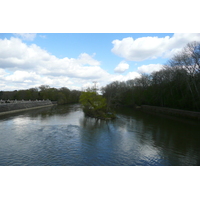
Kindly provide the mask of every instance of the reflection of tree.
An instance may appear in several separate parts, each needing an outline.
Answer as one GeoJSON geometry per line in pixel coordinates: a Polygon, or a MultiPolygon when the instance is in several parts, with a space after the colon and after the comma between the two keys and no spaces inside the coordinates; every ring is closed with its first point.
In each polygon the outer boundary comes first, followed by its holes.
{"type": "Polygon", "coordinates": [[[105,126],[107,126],[108,121],[107,123],[106,121],[97,119],[84,116],[84,117],[79,120],[81,121],[79,121],[81,126],[87,130],[94,130],[102,128],[105,126]]]}
{"type": "Polygon", "coordinates": [[[20,112],[29,115],[32,119],[40,117],[42,121],[49,117],[56,116],[62,116],[62,115],[66,116],[72,112],[76,111],[81,109],[79,104],[73,104],[69,105],[55,105],[47,107],[36,109],[24,111],[20,112]]]}
{"type": "MultiPolygon", "coordinates": [[[[136,112],[132,111],[132,117],[128,110],[127,115],[125,115],[127,119],[129,128],[137,133],[136,136],[138,140],[141,144],[145,144],[152,145],[162,151],[163,156],[170,159],[175,161],[171,165],[198,165],[199,161],[195,156],[200,150],[200,136],[198,132],[200,129],[199,125],[197,124],[190,125],[187,121],[180,121],[173,119],[158,116],[140,112],[136,112]],[[177,158],[174,160],[175,156],[177,158]]],[[[122,110],[123,114],[126,114],[125,109],[122,110]]]]}
{"type": "Polygon", "coordinates": [[[108,160],[112,160],[112,155],[111,157],[112,152],[111,143],[112,142],[109,138],[109,136],[107,126],[105,121],[101,120],[97,120],[94,118],[87,117],[83,116],[79,121],[80,126],[82,131],[81,130],[80,138],[81,142],[80,143],[82,146],[81,151],[83,162],[88,166],[93,165],[91,166],[97,165],[99,166],[107,164],[108,160]]]}

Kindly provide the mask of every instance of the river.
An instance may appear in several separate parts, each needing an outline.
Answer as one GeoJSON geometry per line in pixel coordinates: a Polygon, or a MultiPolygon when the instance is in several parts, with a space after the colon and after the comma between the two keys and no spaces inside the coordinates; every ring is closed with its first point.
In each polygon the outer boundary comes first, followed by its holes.
{"type": "Polygon", "coordinates": [[[0,165],[3,166],[95,166],[200,166],[200,125],[196,122],[188,121],[150,114],[145,113],[128,108],[121,108],[116,111],[117,115],[117,119],[106,122],[85,117],[79,104],[71,104],[73,105],[55,106],[32,110],[0,116],[0,165]]]}

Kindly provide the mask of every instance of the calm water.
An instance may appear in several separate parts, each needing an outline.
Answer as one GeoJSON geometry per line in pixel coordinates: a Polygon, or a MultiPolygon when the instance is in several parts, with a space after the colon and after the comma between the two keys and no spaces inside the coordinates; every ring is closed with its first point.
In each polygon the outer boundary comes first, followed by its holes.
{"type": "Polygon", "coordinates": [[[108,122],[102,121],[96,121],[95,119],[85,118],[79,104],[76,105],[56,106],[13,114],[0,116],[0,166],[17,165],[42,166],[46,165],[55,166],[113,166],[118,165],[133,166],[137,165],[142,166],[159,166],[196,165],[200,166],[200,125],[195,122],[182,121],[154,115],[143,113],[139,111],[134,111],[129,108],[121,109],[117,110],[117,119],[108,122]]]}

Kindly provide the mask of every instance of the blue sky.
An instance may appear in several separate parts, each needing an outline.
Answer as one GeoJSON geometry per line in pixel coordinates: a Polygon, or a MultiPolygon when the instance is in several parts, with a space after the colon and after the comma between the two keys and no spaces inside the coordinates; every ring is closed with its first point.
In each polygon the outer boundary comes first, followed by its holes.
{"type": "Polygon", "coordinates": [[[169,33],[36,33],[0,33],[0,90],[17,90],[38,87],[44,84],[54,88],[66,87],[73,89],[83,89],[92,85],[95,80],[100,88],[113,81],[124,81],[140,77],[140,73],[150,73],[154,71],[159,71],[166,62],[172,56],[188,43],[195,40],[200,41],[200,33],[175,33],[177,34],[169,33]]]}

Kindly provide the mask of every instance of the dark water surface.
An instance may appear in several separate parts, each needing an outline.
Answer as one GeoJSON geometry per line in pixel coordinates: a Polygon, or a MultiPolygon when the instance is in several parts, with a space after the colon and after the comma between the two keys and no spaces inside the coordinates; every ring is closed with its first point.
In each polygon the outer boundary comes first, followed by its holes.
{"type": "Polygon", "coordinates": [[[56,106],[1,116],[0,117],[0,166],[20,166],[24,165],[35,166],[95,166],[123,166],[133,166],[137,165],[142,166],[159,166],[200,165],[200,125],[195,122],[183,121],[144,113],[127,108],[117,110],[117,119],[107,122],[84,117],[82,110],[78,104],[73,105],[56,106]]]}

